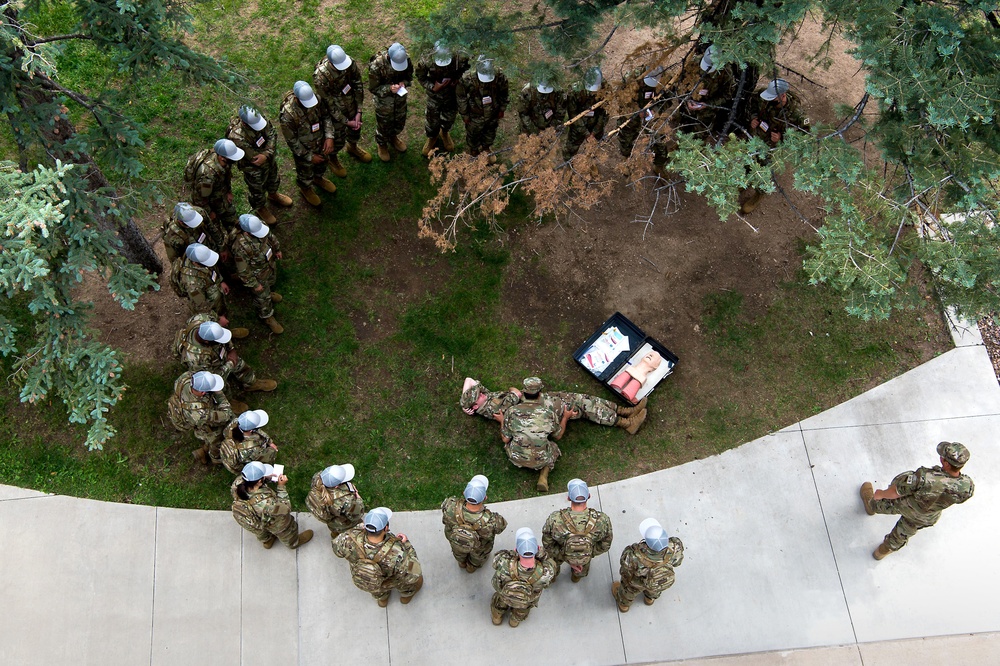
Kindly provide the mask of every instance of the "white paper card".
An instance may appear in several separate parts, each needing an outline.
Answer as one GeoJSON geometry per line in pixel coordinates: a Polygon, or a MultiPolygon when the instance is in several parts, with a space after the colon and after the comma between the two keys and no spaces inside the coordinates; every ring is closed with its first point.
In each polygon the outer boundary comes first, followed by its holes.
{"type": "Polygon", "coordinates": [[[201,233],[198,238],[197,242],[199,243],[203,243],[206,238],[206,234],[205,233],[201,233]]]}
{"type": "Polygon", "coordinates": [[[272,477],[276,482],[283,474],[284,465],[280,464],[276,464],[273,466],[274,470],[272,477]]]}
{"type": "Polygon", "coordinates": [[[342,90],[342,94],[346,94],[349,93],[352,88],[350,84],[346,84],[342,90]]]}
{"type": "Polygon", "coordinates": [[[262,146],[263,146],[266,141],[266,139],[264,136],[260,136],[255,143],[255,144],[258,148],[262,146]]]}
{"type": "Polygon", "coordinates": [[[482,102],[484,105],[488,105],[492,103],[492,97],[490,96],[485,96],[482,98],[482,102]]]}
{"type": "Polygon", "coordinates": [[[760,124],[761,129],[765,132],[769,130],[769,126],[767,122],[761,121],[760,124]]]}
{"type": "Polygon", "coordinates": [[[550,110],[546,110],[544,114],[543,114],[545,119],[547,120],[551,118],[553,114],[553,112],[550,108],[550,110]]]}
{"type": "Polygon", "coordinates": [[[270,248],[269,247],[265,254],[267,260],[271,260],[270,259],[272,256],[272,249],[270,248]]]}
{"type": "Polygon", "coordinates": [[[400,96],[401,97],[405,96],[408,92],[409,91],[405,88],[406,87],[401,85],[398,90],[396,94],[400,96]]]}

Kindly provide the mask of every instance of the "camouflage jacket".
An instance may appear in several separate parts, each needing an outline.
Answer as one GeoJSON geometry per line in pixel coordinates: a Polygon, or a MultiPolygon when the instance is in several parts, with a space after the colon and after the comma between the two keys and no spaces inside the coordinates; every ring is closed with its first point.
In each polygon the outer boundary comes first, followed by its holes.
{"type": "Polygon", "coordinates": [[[389,588],[401,582],[413,582],[421,576],[421,567],[415,550],[409,541],[405,542],[388,530],[382,543],[371,544],[366,537],[366,532],[363,527],[357,526],[338,536],[333,543],[333,551],[336,556],[346,559],[352,567],[352,579],[355,567],[362,551],[366,559],[372,560],[383,551],[378,564],[385,579],[384,588],[389,588]]]}
{"type": "Polygon", "coordinates": [[[221,285],[223,281],[217,267],[207,267],[184,256],[174,260],[172,267],[171,282],[178,295],[189,300],[194,310],[200,312],[211,310],[222,298],[221,285]]]}
{"type": "Polygon", "coordinates": [[[223,461],[226,467],[235,473],[248,463],[256,460],[260,460],[267,455],[273,440],[265,431],[259,429],[244,433],[241,442],[234,435],[234,430],[239,429],[238,420],[235,416],[224,429],[221,450],[223,461]]]}
{"type": "Polygon", "coordinates": [[[966,502],[974,494],[974,484],[971,478],[964,474],[957,477],[952,477],[943,471],[939,465],[931,468],[923,467],[897,475],[893,480],[892,484],[911,513],[927,518],[932,518],[951,505],[966,502]]]}
{"type": "Polygon", "coordinates": [[[756,129],[751,130],[752,134],[761,138],[771,147],[776,147],[777,143],[771,141],[770,132],[777,132],[783,138],[789,129],[796,129],[807,132],[809,131],[809,121],[801,114],[798,101],[791,92],[787,92],[787,103],[783,106],[779,106],[776,101],[766,101],[756,96],[756,107],[751,116],[751,120],[758,120],[758,125],[756,129]]]}
{"type": "Polygon", "coordinates": [[[570,91],[566,97],[567,121],[581,114],[587,112],[584,116],[577,120],[574,124],[586,128],[588,132],[596,137],[603,135],[608,117],[608,112],[603,106],[596,109],[590,108],[598,102],[598,94],[581,88],[570,91]]]}
{"type": "Polygon", "coordinates": [[[273,123],[265,119],[266,124],[262,130],[255,130],[241,120],[238,114],[231,118],[226,135],[236,146],[245,151],[243,159],[238,162],[237,166],[240,170],[260,168],[253,164],[253,159],[263,153],[269,162],[275,158],[277,147],[277,131],[273,123]]]}
{"type": "Polygon", "coordinates": [[[194,371],[205,370],[219,374],[225,378],[233,370],[233,365],[227,358],[228,353],[232,348],[231,342],[223,344],[215,343],[202,344],[198,341],[197,332],[201,324],[208,321],[217,321],[217,316],[213,313],[200,313],[191,317],[177,334],[173,346],[175,357],[190,370],[194,371]]]}
{"type": "Polygon", "coordinates": [[[492,585],[495,591],[501,592],[506,584],[513,580],[523,581],[530,587],[531,593],[530,601],[524,607],[526,608],[536,606],[542,591],[550,585],[557,574],[557,566],[553,560],[547,556],[537,555],[535,559],[536,565],[534,569],[529,570],[522,567],[519,561],[519,556],[515,550],[501,550],[494,555],[492,565],[495,571],[492,580],[492,585]]]}
{"type": "Polygon", "coordinates": [[[535,86],[527,84],[522,89],[519,95],[517,104],[520,131],[524,133],[538,133],[549,127],[558,127],[565,119],[565,94],[557,89],[548,94],[539,93],[535,86]]]}
{"type": "Polygon", "coordinates": [[[168,413],[173,424],[180,430],[221,429],[234,418],[230,403],[222,391],[207,392],[202,396],[195,395],[191,386],[192,378],[196,371],[188,370],[181,374],[174,383],[173,393],[168,400],[168,413]]]}
{"type": "Polygon", "coordinates": [[[227,161],[225,165],[220,164],[218,157],[213,148],[206,148],[193,156],[195,166],[193,182],[191,184],[191,204],[209,209],[221,208],[228,204],[225,200],[231,192],[231,164],[227,161]]]}
{"type": "Polygon", "coordinates": [[[459,113],[466,122],[479,118],[487,120],[497,120],[504,114],[509,102],[509,88],[507,79],[501,70],[497,67],[494,80],[488,83],[481,82],[475,70],[471,69],[463,74],[456,89],[456,93],[459,113]]]}
{"type": "MultiPolygon", "coordinates": [[[[265,530],[273,526],[283,527],[291,517],[292,509],[288,493],[284,487],[278,486],[273,488],[265,483],[256,490],[249,491],[249,498],[247,502],[250,508],[259,518],[265,530]]],[[[235,487],[242,479],[238,475],[232,487],[234,498],[236,498],[235,487]]]]}
{"type": "Polygon", "coordinates": [[[631,583],[648,588],[660,587],[659,591],[670,587],[674,581],[674,567],[680,566],[683,560],[684,549],[682,541],[676,537],[669,537],[668,546],[661,551],[656,552],[649,548],[644,540],[630,545],[625,548],[620,558],[620,576],[631,583]],[[653,585],[655,580],[659,580],[659,585],[653,585]],[[654,570],[661,569],[657,574],[654,570]]]}
{"type": "Polygon", "coordinates": [[[204,244],[213,249],[219,250],[225,247],[225,235],[222,231],[220,226],[213,221],[207,211],[200,207],[191,207],[204,218],[202,222],[197,228],[191,228],[176,219],[172,212],[167,216],[162,226],[164,246],[169,263],[179,257],[183,257],[187,246],[195,242],[204,244]]]}
{"type": "Polygon", "coordinates": [[[474,533],[478,536],[481,548],[487,546],[491,548],[496,535],[501,533],[507,528],[507,521],[500,515],[485,507],[481,512],[472,512],[465,508],[465,501],[463,497],[449,497],[442,502],[441,507],[445,536],[450,542],[455,528],[460,525],[474,533]]]}
{"type": "Polygon", "coordinates": [[[542,531],[542,542],[551,557],[560,562],[574,558],[565,552],[566,543],[576,534],[590,542],[591,548],[589,557],[596,557],[608,551],[612,543],[613,533],[611,521],[607,514],[591,508],[578,512],[569,507],[552,512],[548,517],[542,531]]]}
{"type": "Polygon", "coordinates": [[[326,105],[321,96],[317,105],[307,109],[299,102],[291,90],[283,99],[279,116],[281,132],[293,154],[300,159],[311,160],[314,153],[320,153],[325,139],[332,139],[335,135],[334,125],[326,105]]]}
{"type": "Polygon", "coordinates": [[[365,506],[363,500],[352,484],[344,483],[332,488],[327,488],[321,479],[321,475],[318,471],[312,478],[310,490],[306,498],[306,503],[309,509],[316,518],[326,524],[331,525],[340,532],[356,526],[362,521],[365,513],[365,506]]]}
{"type": "Polygon", "coordinates": [[[728,69],[722,69],[712,73],[702,72],[697,83],[692,90],[688,91],[689,95],[679,109],[680,123],[700,125],[706,129],[710,129],[715,118],[721,107],[728,107],[733,103],[734,89],[734,82],[728,69]]]}
{"type": "Polygon", "coordinates": [[[558,434],[560,430],[560,415],[552,408],[539,399],[531,400],[522,399],[522,401],[507,408],[503,412],[504,420],[501,430],[502,435],[513,440],[517,440],[526,445],[541,447],[546,445],[549,441],[549,436],[558,434]]]}
{"type": "Polygon", "coordinates": [[[231,251],[235,264],[237,276],[248,289],[256,289],[261,283],[268,284],[276,272],[277,255],[280,250],[279,242],[272,231],[263,238],[258,238],[248,232],[243,231],[241,227],[235,227],[230,235],[231,251]]]}
{"type": "Polygon", "coordinates": [[[314,71],[314,82],[316,94],[326,102],[329,115],[335,124],[342,125],[355,117],[358,111],[362,108],[364,96],[364,87],[360,70],[356,61],[352,60],[351,65],[344,70],[337,70],[325,55],[317,64],[314,71]]]}
{"type": "Polygon", "coordinates": [[[450,64],[444,67],[438,66],[434,61],[434,54],[427,55],[420,59],[415,69],[416,78],[426,90],[428,99],[432,99],[440,103],[456,103],[456,90],[460,80],[464,73],[470,69],[470,63],[466,56],[454,53],[450,64]],[[447,79],[448,83],[437,92],[433,91],[433,87],[447,79]]]}
{"type": "Polygon", "coordinates": [[[368,71],[368,87],[370,92],[378,98],[388,98],[397,94],[391,91],[391,86],[395,84],[403,84],[408,88],[413,79],[414,71],[412,62],[408,57],[406,70],[397,71],[391,66],[387,50],[382,50],[373,56],[369,62],[368,71]]]}

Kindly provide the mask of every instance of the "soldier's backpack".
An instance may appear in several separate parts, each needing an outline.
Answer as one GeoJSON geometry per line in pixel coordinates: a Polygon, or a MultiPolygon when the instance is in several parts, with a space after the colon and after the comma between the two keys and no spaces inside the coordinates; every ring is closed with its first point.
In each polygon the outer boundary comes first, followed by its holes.
{"type": "Polygon", "coordinates": [[[262,518],[253,511],[249,500],[237,499],[233,502],[232,509],[232,513],[237,523],[242,527],[254,533],[262,532],[264,529],[262,518]]]}
{"type": "Polygon", "coordinates": [[[468,522],[464,519],[463,510],[461,502],[456,502],[455,507],[454,516],[457,524],[453,528],[450,535],[449,540],[455,552],[467,554],[473,552],[480,544],[480,539],[478,533],[476,532],[474,524],[468,522]]]}
{"type": "Polygon", "coordinates": [[[636,555],[639,560],[649,571],[644,581],[645,588],[651,592],[659,593],[664,591],[672,585],[674,577],[672,569],[663,562],[657,562],[650,559],[640,552],[636,551],[636,555]]]}
{"type": "Polygon", "coordinates": [[[185,256],[181,255],[174,259],[171,264],[170,281],[170,285],[177,296],[183,298],[187,295],[183,290],[181,284],[181,277],[182,273],[181,268],[183,264],[185,256]]]}
{"type": "Polygon", "coordinates": [[[354,541],[358,554],[358,558],[351,568],[352,580],[358,588],[366,592],[373,593],[379,592],[385,580],[380,564],[392,548],[394,539],[387,537],[381,548],[377,552],[371,560],[366,557],[365,551],[359,540],[354,541]]]}
{"type": "MultiPolygon", "coordinates": [[[[513,608],[522,609],[530,608],[533,598],[533,590],[530,583],[518,578],[517,565],[517,559],[515,558],[510,561],[510,579],[503,585],[498,594],[505,604],[513,608]]],[[[532,577],[536,574],[532,573],[532,577]]]]}
{"type": "Polygon", "coordinates": [[[183,181],[185,185],[189,190],[193,189],[199,169],[209,155],[214,155],[214,150],[210,149],[205,149],[193,155],[188,159],[183,174],[183,181]]]}
{"type": "Polygon", "coordinates": [[[591,533],[596,525],[597,519],[593,512],[588,512],[589,516],[586,524],[582,530],[577,529],[568,511],[562,514],[564,524],[570,532],[562,548],[564,558],[567,563],[577,566],[582,566],[590,560],[593,552],[593,544],[591,533]]]}

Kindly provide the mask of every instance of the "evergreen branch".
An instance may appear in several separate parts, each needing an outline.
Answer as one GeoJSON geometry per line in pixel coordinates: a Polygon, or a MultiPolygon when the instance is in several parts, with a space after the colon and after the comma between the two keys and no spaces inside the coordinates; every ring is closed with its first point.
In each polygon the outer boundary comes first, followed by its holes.
{"type": "Polygon", "coordinates": [[[844,132],[859,120],[870,98],[870,93],[866,92],[855,108],[855,112],[851,118],[840,128],[836,131],[830,134],[820,137],[821,140],[836,137],[842,136],[844,132]]]}
{"type": "Polygon", "coordinates": [[[73,39],[93,40],[93,36],[83,33],[72,33],[70,34],[60,35],[33,39],[25,45],[31,47],[43,44],[48,43],[73,39]]]}
{"type": "MultiPolygon", "coordinates": [[[[48,77],[42,76],[40,79],[41,86],[45,89],[61,93],[83,106],[93,113],[98,105],[97,103],[91,101],[87,96],[64,87],[48,77]]],[[[95,114],[98,124],[102,124],[99,117],[95,114]]]]}
{"type": "Polygon", "coordinates": [[[607,45],[620,26],[620,24],[615,24],[602,43],[599,47],[589,54],[581,58],[575,62],[564,66],[565,69],[572,69],[577,67],[587,60],[595,56],[599,53],[604,50],[607,45]]]}
{"type": "Polygon", "coordinates": [[[559,27],[565,25],[571,21],[568,19],[563,19],[561,20],[542,24],[538,24],[531,26],[524,26],[512,28],[511,27],[510,32],[514,33],[530,31],[541,30],[552,27],[559,27]]]}
{"type": "Polygon", "coordinates": [[[808,82],[816,86],[825,90],[829,90],[827,87],[813,80],[801,73],[781,63],[777,63],[777,66],[799,77],[803,80],[808,82]]]}
{"type": "Polygon", "coordinates": [[[727,136],[729,131],[735,123],[735,119],[737,114],[738,102],[742,97],[743,92],[748,76],[749,68],[743,67],[736,93],[733,98],[733,103],[727,121],[716,142],[716,147],[720,147],[727,136]]]}

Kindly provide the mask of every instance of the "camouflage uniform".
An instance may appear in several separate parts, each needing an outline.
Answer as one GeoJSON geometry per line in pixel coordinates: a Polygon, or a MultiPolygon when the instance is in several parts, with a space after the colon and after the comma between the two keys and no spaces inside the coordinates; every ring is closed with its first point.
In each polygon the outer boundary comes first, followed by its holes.
{"type": "Polygon", "coordinates": [[[225,427],[234,417],[230,403],[222,391],[208,392],[201,396],[194,395],[191,383],[196,370],[188,370],[181,374],[175,382],[173,392],[167,402],[168,414],[173,425],[180,431],[193,431],[196,438],[204,444],[209,456],[214,462],[219,460],[219,451],[225,427]]]}
{"type": "Polygon", "coordinates": [[[276,161],[277,139],[277,131],[273,123],[265,119],[267,125],[261,130],[255,130],[242,121],[237,113],[231,120],[226,135],[236,146],[245,151],[243,159],[236,165],[242,173],[247,186],[250,209],[259,210],[266,206],[269,194],[277,193],[280,185],[280,176],[276,161]],[[253,159],[262,154],[266,156],[265,162],[259,166],[253,165],[253,159]]]}
{"type": "Polygon", "coordinates": [[[636,110],[630,114],[623,116],[620,122],[618,135],[620,152],[623,157],[629,157],[644,125],[653,133],[653,140],[652,147],[654,155],[654,166],[661,169],[666,163],[669,153],[669,146],[656,127],[659,121],[656,115],[668,105],[665,100],[673,96],[669,91],[658,92],[658,88],[649,86],[644,81],[642,73],[633,73],[636,80],[636,90],[634,99],[636,110]],[[652,113],[652,119],[647,115],[652,113]]]}
{"type": "Polygon", "coordinates": [[[317,64],[314,71],[315,92],[326,104],[328,113],[334,127],[334,151],[330,155],[336,155],[348,143],[357,144],[361,139],[361,129],[351,129],[346,123],[354,118],[362,107],[364,96],[364,88],[360,70],[356,61],[352,60],[351,65],[343,70],[337,70],[325,55],[317,64]]]}
{"type": "Polygon", "coordinates": [[[708,141],[713,138],[713,134],[721,130],[728,119],[731,105],[734,101],[734,81],[728,69],[724,68],[713,73],[701,72],[698,83],[690,93],[689,99],[684,101],[679,108],[678,132],[704,135],[708,141]]]}
{"type": "Polygon", "coordinates": [[[267,433],[259,429],[245,433],[241,431],[243,441],[238,441],[239,436],[233,433],[239,429],[238,420],[234,417],[224,430],[221,448],[221,460],[226,469],[234,474],[240,474],[245,466],[251,462],[258,461],[267,464],[273,464],[276,459],[277,450],[271,447],[273,440],[267,433]]]}
{"type": "Polygon", "coordinates": [[[228,385],[230,381],[242,388],[246,388],[255,382],[255,373],[245,362],[241,356],[235,364],[226,357],[232,349],[231,341],[224,344],[214,343],[201,344],[197,338],[198,329],[202,323],[209,321],[218,321],[213,312],[193,315],[176,335],[173,347],[174,355],[191,371],[205,370],[221,375],[228,385]]]}
{"type": "Polygon", "coordinates": [[[792,128],[807,132],[809,131],[808,121],[801,113],[797,100],[790,91],[785,93],[788,99],[784,106],[779,106],[776,100],[768,101],[756,96],[756,109],[752,112],[751,119],[759,121],[756,129],[751,130],[752,135],[760,137],[769,147],[774,148],[779,144],[772,141],[770,136],[771,132],[777,132],[783,138],[787,131],[792,128]]]}
{"type": "Polygon", "coordinates": [[[512,618],[517,621],[526,620],[532,607],[537,607],[541,592],[551,584],[557,575],[557,566],[552,559],[538,554],[535,559],[536,565],[532,570],[524,569],[519,562],[519,556],[515,550],[503,550],[495,553],[492,564],[495,571],[492,580],[492,585],[495,591],[491,600],[491,611],[500,615],[509,610],[512,618]],[[514,586],[507,586],[512,581],[520,581],[527,584],[527,589],[516,590],[514,586]]]}
{"type": "Polygon", "coordinates": [[[618,418],[616,405],[612,401],[586,394],[567,392],[545,392],[541,394],[541,401],[558,414],[565,410],[569,409],[578,411],[578,415],[570,420],[585,419],[599,425],[608,426],[614,426],[618,418]]]}
{"type": "Polygon", "coordinates": [[[484,507],[480,512],[468,511],[463,497],[449,497],[442,502],[441,507],[445,536],[451,545],[454,558],[463,566],[471,565],[475,569],[483,567],[493,549],[495,537],[506,529],[507,521],[500,515],[484,507]],[[476,544],[470,548],[456,533],[456,528],[474,535],[476,544]]]}
{"type": "Polygon", "coordinates": [[[897,514],[901,516],[892,530],[885,538],[886,545],[893,551],[901,549],[918,530],[934,525],[939,519],[943,510],[954,504],[963,503],[974,494],[974,484],[971,478],[964,474],[954,478],[944,472],[940,466],[929,468],[923,467],[900,474],[894,478],[891,484],[899,494],[901,498],[873,500],[872,506],[877,514],[897,514]]]}
{"type": "Polygon", "coordinates": [[[397,71],[392,68],[387,50],[382,50],[371,58],[369,65],[368,88],[373,95],[376,113],[376,142],[379,146],[386,147],[392,144],[395,138],[403,132],[406,121],[408,94],[401,96],[391,90],[393,84],[402,84],[408,88],[413,78],[414,70],[412,63],[408,57],[406,70],[397,71]]]}
{"type": "Polygon", "coordinates": [[[279,242],[272,231],[263,238],[258,238],[238,227],[231,232],[231,251],[235,263],[237,275],[246,288],[251,290],[258,315],[262,320],[273,316],[274,310],[271,298],[272,288],[276,280],[277,266],[277,255],[280,250],[279,242]],[[264,288],[259,292],[255,291],[259,285],[264,288]]]}
{"type": "Polygon", "coordinates": [[[359,525],[365,514],[364,502],[351,483],[343,483],[331,488],[327,488],[321,479],[321,473],[317,472],[312,478],[310,490],[306,498],[306,503],[312,514],[329,528],[332,540],[336,539],[339,535],[348,530],[359,525]]]}
{"type": "Polygon", "coordinates": [[[542,542],[547,553],[557,565],[557,574],[562,563],[567,562],[572,565],[583,566],[580,573],[573,572],[573,578],[578,579],[589,575],[591,559],[609,551],[612,542],[613,532],[610,518],[604,513],[588,507],[585,511],[574,511],[568,507],[552,512],[548,517],[542,530],[542,542]],[[589,542],[590,548],[589,553],[582,553],[583,541],[589,542]]]}
{"type": "Polygon", "coordinates": [[[281,132],[293,155],[296,171],[296,183],[302,189],[311,189],[315,181],[324,175],[328,163],[326,159],[317,164],[311,162],[314,154],[322,154],[322,149],[325,139],[335,139],[334,125],[323,98],[319,96],[319,103],[307,110],[290,91],[283,97],[279,119],[281,132]]]}
{"type": "Polygon", "coordinates": [[[191,314],[212,312],[219,314],[224,314],[226,310],[225,297],[221,288],[223,280],[218,266],[208,267],[183,255],[174,260],[172,264],[171,283],[176,293],[187,301],[191,314]]]}
{"type": "Polygon", "coordinates": [[[168,261],[172,263],[175,259],[183,257],[187,246],[193,243],[201,243],[216,251],[220,251],[226,248],[226,234],[218,223],[210,218],[209,213],[203,208],[192,206],[193,210],[202,216],[203,220],[197,228],[191,228],[180,221],[171,213],[164,222],[162,227],[164,247],[168,261]]]}
{"type": "Polygon", "coordinates": [[[502,413],[507,407],[517,404],[521,398],[519,394],[512,391],[505,391],[491,392],[481,383],[477,383],[464,392],[460,399],[460,406],[464,409],[471,408],[477,401],[480,395],[486,395],[488,400],[474,413],[492,421],[496,413],[502,413]]]}
{"type": "Polygon", "coordinates": [[[456,95],[458,110],[466,127],[466,143],[471,154],[477,155],[481,152],[490,150],[495,140],[499,121],[503,116],[509,101],[509,92],[508,81],[500,69],[496,68],[494,81],[486,83],[480,81],[474,68],[463,74],[456,89],[456,95]]]}
{"type": "Polygon", "coordinates": [[[519,131],[523,134],[537,134],[550,127],[559,127],[565,118],[565,96],[561,91],[557,90],[547,94],[540,93],[534,85],[528,84],[522,88],[518,98],[517,106],[519,125],[519,131]]]}
{"type": "Polygon", "coordinates": [[[521,399],[522,401],[503,410],[504,420],[501,429],[502,435],[510,440],[504,447],[510,461],[517,466],[535,470],[546,468],[552,469],[561,453],[556,442],[550,439],[550,435],[558,433],[560,429],[560,412],[541,398],[534,400],[521,399]]]}
{"type": "Polygon", "coordinates": [[[243,528],[255,535],[260,542],[267,542],[274,536],[290,549],[296,545],[299,532],[297,522],[293,515],[289,496],[285,488],[280,486],[273,488],[264,483],[257,490],[249,491],[249,500],[240,500],[236,488],[242,481],[242,476],[237,476],[231,485],[231,492],[234,502],[234,516],[236,512],[235,507],[237,502],[245,502],[258,521],[259,527],[253,528],[237,520],[243,528]]]}
{"type": "Polygon", "coordinates": [[[424,131],[427,138],[434,138],[449,132],[454,124],[457,115],[458,107],[456,90],[462,75],[471,68],[468,58],[458,53],[452,53],[452,63],[443,67],[437,65],[434,60],[434,54],[424,56],[418,63],[415,71],[417,79],[426,90],[427,94],[424,131]],[[448,84],[436,92],[432,90],[434,85],[445,80],[449,80],[448,84]]]}
{"type": "Polygon", "coordinates": [[[402,598],[412,597],[420,588],[423,581],[421,566],[416,553],[409,541],[404,542],[386,529],[384,541],[374,545],[367,540],[365,527],[354,527],[337,537],[333,543],[334,555],[348,560],[352,571],[352,579],[359,588],[366,591],[363,585],[359,584],[357,564],[362,556],[367,560],[376,562],[383,576],[382,583],[376,591],[370,592],[377,601],[387,599],[394,588],[398,590],[402,598]]]}
{"type": "MultiPolygon", "coordinates": [[[[227,159],[225,165],[219,163],[219,157],[212,148],[206,148],[192,157],[188,164],[193,166],[193,179],[188,183],[191,188],[190,204],[210,211],[210,215],[219,228],[226,232],[238,224],[237,211],[232,201],[231,170],[232,165],[227,159]]],[[[220,252],[225,248],[215,248],[220,252]]]]}
{"type": "Polygon", "coordinates": [[[587,138],[592,136],[597,140],[602,139],[604,135],[608,114],[605,108],[590,109],[598,100],[598,93],[589,91],[584,88],[580,88],[569,93],[566,98],[567,119],[571,119],[582,113],[587,113],[568,127],[566,142],[563,153],[564,159],[568,160],[579,151],[580,147],[587,138]]]}
{"type": "Polygon", "coordinates": [[[652,602],[674,583],[674,567],[680,566],[683,560],[684,549],[681,540],[676,537],[670,537],[666,548],[659,552],[653,551],[643,540],[625,547],[620,559],[620,583],[617,587],[614,595],[618,604],[627,607],[641,593],[652,602]]]}

